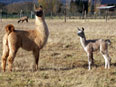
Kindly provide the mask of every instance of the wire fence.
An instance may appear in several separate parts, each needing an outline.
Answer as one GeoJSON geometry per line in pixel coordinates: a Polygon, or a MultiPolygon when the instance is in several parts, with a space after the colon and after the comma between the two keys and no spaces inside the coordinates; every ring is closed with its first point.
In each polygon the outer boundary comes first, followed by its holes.
{"type": "MultiPolygon", "coordinates": [[[[51,13],[52,14],[48,14],[44,15],[48,18],[52,18],[50,19],[54,18],[63,19],[65,15],[67,19],[107,19],[105,18],[110,19],[115,19],[116,17],[116,12],[115,11],[113,12],[108,11],[107,13],[107,11],[96,13],[85,13],[87,12],[80,13],[78,12],[72,13],[68,11],[65,13],[59,13],[55,14],[51,13]]],[[[18,13],[20,14],[15,14],[14,12],[14,14],[0,13],[0,19],[15,18],[19,18],[23,16],[28,16],[28,17],[33,19],[34,17],[34,12],[29,12],[31,13],[24,13],[22,14],[18,13]]]]}

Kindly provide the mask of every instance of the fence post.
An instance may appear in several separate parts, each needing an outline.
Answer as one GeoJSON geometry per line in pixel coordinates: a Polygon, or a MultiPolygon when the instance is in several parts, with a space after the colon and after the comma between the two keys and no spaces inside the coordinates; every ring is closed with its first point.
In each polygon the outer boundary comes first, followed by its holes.
{"type": "Polygon", "coordinates": [[[0,20],[2,23],[2,8],[0,11],[0,20]]]}
{"type": "Polygon", "coordinates": [[[84,12],[84,18],[86,22],[87,14],[86,9],[84,12]]]}
{"type": "Polygon", "coordinates": [[[31,12],[31,18],[33,18],[33,14],[34,14],[32,10],[31,12]]]}
{"type": "Polygon", "coordinates": [[[20,19],[23,15],[22,16],[23,11],[21,9],[20,14],[20,19]]]}
{"type": "Polygon", "coordinates": [[[65,23],[66,21],[66,7],[64,13],[65,19],[65,23]]]}
{"type": "Polygon", "coordinates": [[[108,10],[106,10],[106,23],[108,20],[108,10]]]}
{"type": "Polygon", "coordinates": [[[65,7],[64,11],[64,15],[65,19],[64,17],[65,21],[66,23],[66,21],[67,9],[66,11],[67,4],[66,0],[65,1],[65,5],[64,9],[65,7]]]}

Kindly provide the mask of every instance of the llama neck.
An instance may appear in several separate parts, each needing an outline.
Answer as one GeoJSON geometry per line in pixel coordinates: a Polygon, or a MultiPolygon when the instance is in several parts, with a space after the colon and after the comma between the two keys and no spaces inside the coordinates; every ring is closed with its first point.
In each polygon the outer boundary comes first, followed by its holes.
{"type": "Polygon", "coordinates": [[[41,33],[42,36],[45,37],[43,36],[48,36],[49,33],[47,25],[44,19],[44,17],[39,17],[35,16],[35,20],[36,30],[40,33],[41,33]]]}
{"type": "Polygon", "coordinates": [[[40,36],[41,34],[41,38],[39,35],[39,37],[41,41],[41,45],[44,46],[46,44],[49,33],[47,25],[44,19],[44,17],[39,17],[35,16],[35,21],[36,29],[38,32],[40,36]]]}
{"type": "Polygon", "coordinates": [[[44,18],[45,17],[39,17],[35,16],[35,25],[38,26],[45,26],[46,24],[44,18]]]}
{"type": "Polygon", "coordinates": [[[87,47],[86,46],[86,37],[84,36],[85,37],[80,37],[80,41],[83,48],[87,47]]]}

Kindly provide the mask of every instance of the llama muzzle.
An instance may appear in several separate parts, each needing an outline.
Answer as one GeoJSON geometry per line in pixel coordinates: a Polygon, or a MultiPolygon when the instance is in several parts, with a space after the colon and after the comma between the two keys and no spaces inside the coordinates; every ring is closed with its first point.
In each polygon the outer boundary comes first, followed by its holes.
{"type": "Polygon", "coordinates": [[[108,39],[106,39],[105,42],[109,45],[111,45],[111,41],[108,39]]]}

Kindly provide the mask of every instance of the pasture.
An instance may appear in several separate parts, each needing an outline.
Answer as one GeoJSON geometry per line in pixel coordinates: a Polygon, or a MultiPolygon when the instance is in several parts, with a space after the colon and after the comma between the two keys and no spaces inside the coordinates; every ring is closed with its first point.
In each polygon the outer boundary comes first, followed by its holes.
{"type": "MultiPolygon", "coordinates": [[[[40,55],[39,66],[39,70],[35,72],[32,71],[33,63],[33,56],[31,52],[26,51],[22,49],[19,49],[19,50],[14,61],[13,70],[13,72],[9,72],[8,69],[5,73],[2,71],[0,66],[0,87],[116,87],[116,20],[109,20],[106,24],[105,20],[78,20],[74,19],[72,20],[68,20],[65,24],[63,20],[59,19],[47,19],[46,21],[48,25],[49,31],[50,33],[48,41],[45,47],[41,50],[40,55]],[[79,37],[77,35],[77,27],[84,27],[85,29],[85,34],[88,40],[89,39],[94,39],[98,38],[109,39],[111,40],[112,44],[109,48],[109,55],[110,55],[112,59],[111,64],[111,69],[104,69],[104,59],[100,53],[95,51],[94,56],[95,62],[95,66],[92,67],[92,70],[88,71],[88,59],[85,52],[81,46],[79,37]]],[[[2,22],[0,20],[0,58],[2,54],[2,38],[5,32],[5,31],[4,27],[8,24],[10,23],[14,25],[15,29],[19,29],[23,30],[27,29],[34,29],[34,20],[29,20],[29,23],[23,22],[25,23],[19,23],[18,25],[17,20],[19,19],[3,19],[2,22]]],[[[1,58],[0,60],[0,65],[1,63],[1,58]]]]}

